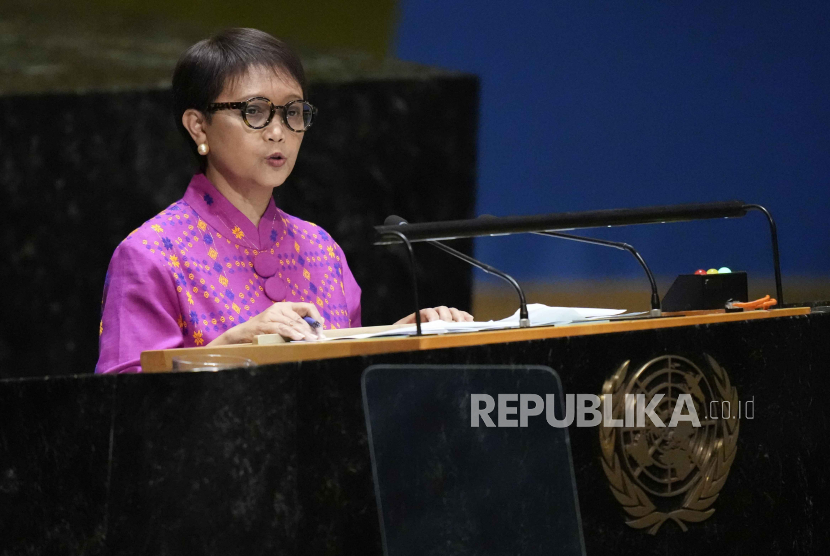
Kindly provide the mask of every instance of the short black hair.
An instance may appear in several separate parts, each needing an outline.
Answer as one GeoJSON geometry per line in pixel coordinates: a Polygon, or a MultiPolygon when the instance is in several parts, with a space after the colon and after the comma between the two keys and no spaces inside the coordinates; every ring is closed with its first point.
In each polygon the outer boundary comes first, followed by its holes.
{"type": "Polygon", "coordinates": [[[193,45],[181,56],[175,68],[172,81],[173,108],[177,126],[187,141],[203,172],[206,167],[206,158],[198,155],[197,148],[181,121],[183,113],[190,108],[201,111],[210,120],[209,105],[217,99],[228,82],[245,74],[251,67],[258,66],[280,70],[299,84],[304,98],[306,85],[304,69],[298,55],[284,42],[263,31],[249,28],[231,28],[193,45]]]}

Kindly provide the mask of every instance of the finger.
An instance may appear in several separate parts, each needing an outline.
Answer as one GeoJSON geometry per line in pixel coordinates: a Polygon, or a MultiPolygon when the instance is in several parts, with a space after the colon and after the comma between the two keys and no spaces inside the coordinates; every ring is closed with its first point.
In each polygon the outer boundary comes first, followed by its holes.
{"type": "Polygon", "coordinates": [[[410,324],[415,323],[415,313],[412,313],[396,322],[395,324],[410,324]]]}
{"type": "Polygon", "coordinates": [[[436,310],[431,308],[421,309],[421,317],[427,321],[427,322],[431,322],[435,321],[440,320],[440,316],[436,310]]]}
{"type": "Polygon", "coordinates": [[[307,322],[296,312],[289,308],[287,308],[284,312],[276,316],[275,321],[283,323],[302,334],[305,339],[317,339],[317,334],[307,322]]]}
{"type": "Polygon", "coordinates": [[[444,306],[440,306],[435,308],[438,313],[439,317],[442,321],[449,322],[453,322],[453,316],[451,312],[448,307],[444,306]]]}
{"type": "Polygon", "coordinates": [[[464,311],[461,311],[464,321],[468,322],[472,322],[475,320],[473,315],[470,314],[464,311]]]}
{"type": "Polygon", "coordinates": [[[457,322],[464,322],[465,320],[464,315],[463,317],[463,312],[453,307],[454,308],[449,308],[449,310],[452,316],[452,321],[457,322]]]}
{"type": "Polygon", "coordinates": [[[300,339],[308,341],[315,341],[319,339],[319,335],[317,333],[306,321],[302,319],[296,320],[292,319],[290,325],[293,330],[301,335],[300,339]]]}
{"type": "Polygon", "coordinates": [[[295,341],[303,340],[305,336],[290,325],[286,323],[271,322],[266,324],[263,328],[265,329],[266,333],[273,334],[277,334],[295,341]]]}
{"type": "Polygon", "coordinates": [[[292,308],[295,312],[302,316],[310,316],[320,324],[324,324],[324,320],[315,305],[308,303],[293,303],[292,308]]]}

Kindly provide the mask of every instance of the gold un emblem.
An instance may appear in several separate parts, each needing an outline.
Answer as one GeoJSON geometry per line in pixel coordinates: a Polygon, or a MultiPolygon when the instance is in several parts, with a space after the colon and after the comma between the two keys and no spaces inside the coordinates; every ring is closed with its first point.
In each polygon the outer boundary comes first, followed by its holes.
{"type": "MultiPolygon", "coordinates": [[[[672,520],[684,531],[688,530],[686,523],[704,521],[714,513],[713,505],[726,481],[729,470],[735,458],[739,423],[736,415],[709,415],[711,409],[727,402],[733,409],[739,405],[738,395],[725,370],[710,356],[705,355],[709,367],[705,372],[688,359],[668,354],[649,361],[630,375],[627,360],[603,386],[603,404],[611,403],[611,415],[616,419],[623,419],[628,412],[629,420],[619,427],[608,426],[604,421],[599,428],[603,468],[613,494],[630,518],[626,522],[629,526],[655,534],[667,520],[672,520]],[[699,419],[700,428],[688,421],[678,421],[674,428],[668,427],[680,394],[689,394],[699,419]],[[654,412],[667,426],[659,428],[647,417],[639,423],[630,418],[637,403],[637,393],[647,405],[657,393],[664,396],[654,408],[654,412]]],[[[609,410],[603,406],[603,416],[609,410]]]]}

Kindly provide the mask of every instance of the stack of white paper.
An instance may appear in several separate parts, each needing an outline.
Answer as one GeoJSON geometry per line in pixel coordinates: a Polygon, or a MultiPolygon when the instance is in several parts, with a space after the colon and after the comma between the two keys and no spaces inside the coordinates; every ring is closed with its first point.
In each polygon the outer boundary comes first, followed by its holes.
{"type": "MultiPolygon", "coordinates": [[[[618,309],[550,307],[542,304],[529,304],[528,310],[531,326],[559,325],[622,314],[626,310],[618,309]]],[[[442,334],[454,332],[467,332],[513,328],[519,328],[519,311],[509,317],[497,321],[477,322],[455,322],[435,321],[422,323],[422,334],[442,334]]],[[[381,332],[358,334],[339,337],[335,339],[358,339],[417,334],[415,324],[381,332]]]]}

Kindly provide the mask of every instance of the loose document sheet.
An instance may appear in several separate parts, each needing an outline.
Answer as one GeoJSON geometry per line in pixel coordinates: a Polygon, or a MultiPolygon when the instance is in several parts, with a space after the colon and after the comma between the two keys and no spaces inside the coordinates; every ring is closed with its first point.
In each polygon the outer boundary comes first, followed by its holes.
{"type": "MultiPolygon", "coordinates": [[[[528,304],[528,314],[531,326],[544,326],[569,324],[577,322],[595,321],[624,313],[624,309],[552,307],[541,304],[528,304]]],[[[498,321],[474,322],[447,322],[443,321],[423,322],[421,326],[423,334],[438,334],[519,328],[519,310],[512,315],[498,321]]],[[[350,339],[361,339],[391,336],[414,335],[418,332],[413,324],[382,331],[339,336],[325,340],[350,339]]]]}

